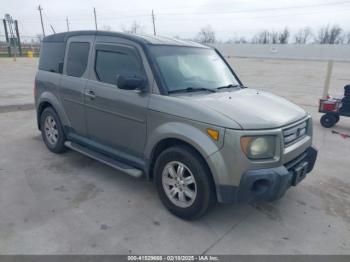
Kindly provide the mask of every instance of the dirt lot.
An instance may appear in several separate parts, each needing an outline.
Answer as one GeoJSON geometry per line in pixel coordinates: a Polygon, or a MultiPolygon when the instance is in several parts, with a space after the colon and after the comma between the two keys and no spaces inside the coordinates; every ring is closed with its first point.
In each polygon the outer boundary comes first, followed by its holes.
{"type": "MultiPolygon", "coordinates": [[[[272,92],[285,97],[290,100],[301,105],[307,105],[318,106],[318,99],[322,96],[327,67],[327,61],[311,61],[289,60],[245,59],[240,59],[230,59],[231,64],[238,73],[243,82],[248,86],[257,88],[272,92]]],[[[330,94],[334,96],[339,96],[343,95],[343,88],[346,84],[350,84],[350,62],[334,62],[333,71],[331,82],[330,94]]]]}
{"type": "MultiPolygon", "coordinates": [[[[271,203],[228,205],[219,205],[199,221],[187,222],[174,217],[165,210],[159,200],[152,184],[142,179],[137,179],[121,174],[106,166],[72,151],[59,155],[52,154],[45,148],[35,124],[35,114],[33,110],[13,110],[0,114],[0,254],[159,254],[298,254],[350,254],[350,180],[349,171],[350,139],[345,139],[320,126],[316,105],[322,91],[323,77],[326,67],[325,63],[276,60],[236,59],[235,67],[246,84],[268,90],[287,97],[301,105],[314,116],[314,143],[319,150],[319,157],[314,171],[297,187],[291,188],[281,200],[271,203]]],[[[1,82],[0,106],[6,106],[32,103],[32,91],[36,60],[22,59],[15,63],[5,59],[0,59],[0,76],[1,82]]],[[[350,64],[336,63],[332,80],[333,90],[337,87],[341,94],[343,85],[349,81],[350,64]]],[[[350,119],[342,119],[334,129],[350,135],[350,119]]]]}

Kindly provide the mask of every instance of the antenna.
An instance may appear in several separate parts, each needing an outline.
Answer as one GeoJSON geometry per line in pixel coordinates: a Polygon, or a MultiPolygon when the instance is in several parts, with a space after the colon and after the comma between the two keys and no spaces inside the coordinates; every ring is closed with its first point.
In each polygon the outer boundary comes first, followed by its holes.
{"type": "Polygon", "coordinates": [[[52,25],[51,23],[50,25],[51,29],[53,32],[54,35],[55,33],[55,31],[53,26],[52,25]]]}

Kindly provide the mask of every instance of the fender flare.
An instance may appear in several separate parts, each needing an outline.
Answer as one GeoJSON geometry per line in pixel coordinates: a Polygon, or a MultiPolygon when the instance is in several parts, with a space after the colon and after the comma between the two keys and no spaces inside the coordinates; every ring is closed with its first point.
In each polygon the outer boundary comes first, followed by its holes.
{"type": "Polygon", "coordinates": [[[57,113],[64,128],[71,126],[70,123],[70,122],[62,106],[57,97],[50,92],[43,92],[40,96],[37,103],[37,109],[36,107],[37,115],[38,127],[40,127],[40,119],[41,107],[43,104],[44,103],[49,103],[57,113]]]}
{"type": "Polygon", "coordinates": [[[152,175],[149,171],[151,172],[153,163],[152,162],[156,148],[163,141],[169,139],[176,139],[184,142],[193,147],[201,156],[206,163],[209,169],[212,174],[212,178],[216,184],[217,180],[212,171],[210,163],[208,161],[209,156],[220,150],[223,146],[224,137],[225,129],[219,127],[217,128],[221,135],[221,138],[217,141],[212,140],[206,132],[206,128],[202,129],[185,123],[179,122],[169,122],[171,123],[166,123],[159,126],[154,130],[152,131],[151,136],[147,139],[147,143],[145,149],[145,156],[147,164],[146,173],[149,179],[150,179],[152,175]]]}
{"type": "MultiPolygon", "coordinates": [[[[188,124],[179,122],[169,122],[161,125],[151,132],[153,133],[148,137],[147,142],[145,149],[145,155],[146,159],[150,159],[152,155],[152,152],[157,144],[162,141],[166,139],[176,139],[181,140],[189,144],[195,148],[205,159],[211,155],[219,150],[223,146],[223,141],[214,141],[207,135],[205,131],[188,124]]],[[[224,128],[218,128],[220,133],[224,135],[224,128]]]]}

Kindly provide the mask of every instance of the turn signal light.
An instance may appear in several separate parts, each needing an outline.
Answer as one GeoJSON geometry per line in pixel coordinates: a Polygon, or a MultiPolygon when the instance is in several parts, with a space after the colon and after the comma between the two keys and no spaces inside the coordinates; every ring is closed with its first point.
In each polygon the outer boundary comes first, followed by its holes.
{"type": "Polygon", "coordinates": [[[219,132],[215,130],[208,128],[207,131],[208,135],[213,139],[217,141],[219,138],[219,132]]]}

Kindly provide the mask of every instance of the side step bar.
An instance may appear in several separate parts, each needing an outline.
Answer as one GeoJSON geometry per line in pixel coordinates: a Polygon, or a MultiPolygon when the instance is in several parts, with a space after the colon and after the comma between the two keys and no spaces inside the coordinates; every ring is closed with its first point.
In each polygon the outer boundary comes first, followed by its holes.
{"type": "Polygon", "coordinates": [[[78,144],[74,143],[70,141],[65,141],[65,146],[73,150],[83,154],[91,158],[101,162],[109,166],[136,178],[141,177],[144,173],[140,170],[130,166],[123,163],[98,152],[96,152],[78,144]]]}

